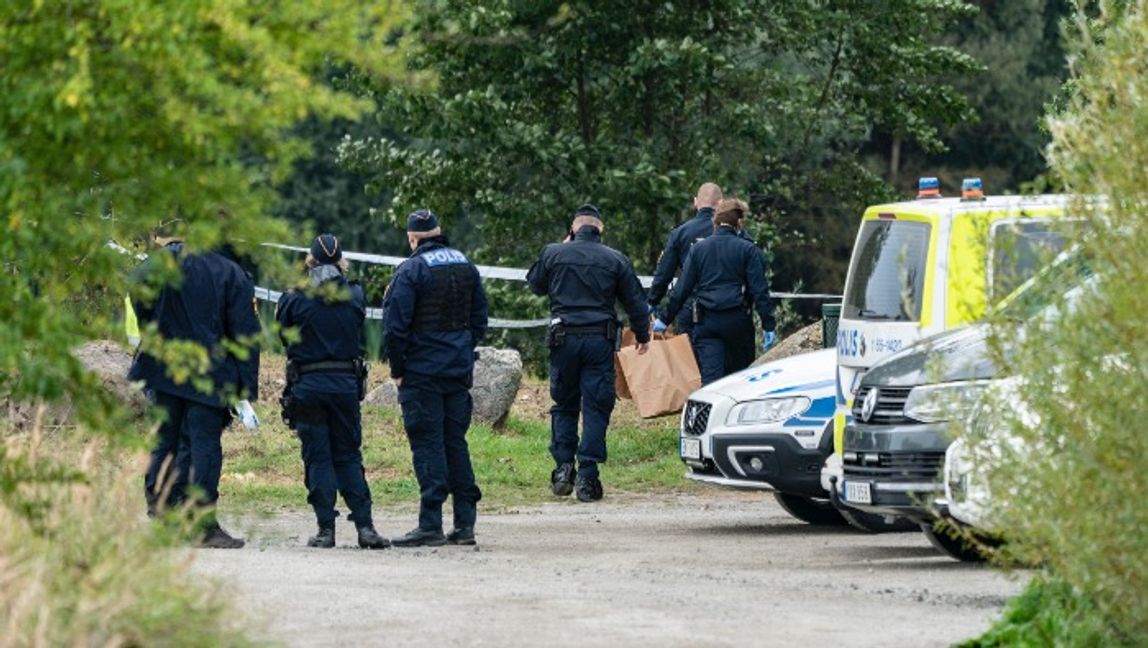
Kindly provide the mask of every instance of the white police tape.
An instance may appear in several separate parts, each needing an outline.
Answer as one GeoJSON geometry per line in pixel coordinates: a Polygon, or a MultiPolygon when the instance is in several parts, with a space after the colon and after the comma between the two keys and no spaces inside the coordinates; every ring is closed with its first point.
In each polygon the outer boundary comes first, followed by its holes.
{"type": "MultiPolygon", "coordinates": [[[[481,265],[476,265],[481,277],[514,281],[526,281],[528,269],[481,265]]],[[[398,266],[409,258],[348,251],[344,251],[343,256],[350,260],[379,265],[398,266]]],[[[778,299],[815,299],[824,300],[841,299],[841,295],[829,294],[779,292],[770,292],[771,297],[778,299]]],[[[309,253],[310,249],[274,243],[264,243],[263,246],[303,253],[309,253]]],[[[640,275],[639,279],[644,287],[648,288],[652,285],[653,277],[646,275],[640,275]]],[[[530,320],[544,323],[548,320],[530,320]]]]}
{"type": "MultiPolygon", "coordinates": [[[[500,319],[496,317],[487,317],[487,325],[494,329],[532,329],[536,326],[545,326],[550,320],[549,318],[535,319],[500,319]]],[[[282,292],[259,286],[255,286],[255,299],[277,303],[282,296],[282,292]]],[[[372,319],[382,319],[382,308],[366,308],[366,316],[372,319]]]]}
{"type": "MultiPolygon", "coordinates": [[[[513,281],[525,281],[527,273],[525,269],[480,265],[476,265],[481,277],[513,281]]],[[[379,265],[398,266],[408,258],[401,257],[344,251],[343,256],[349,260],[379,265]]],[[[513,329],[521,329],[542,327],[548,324],[549,318],[526,320],[515,320],[496,318],[488,318],[488,326],[492,328],[513,329]]],[[[841,295],[823,294],[805,294],[778,292],[771,292],[772,297],[778,299],[840,299],[841,295]]],[[[272,303],[278,303],[283,292],[260,286],[255,286],[255,298],[272,303]]],[[[148,257],[143,254],[135,254],[114,241],[108,241],[106,246],[123,254],[132,256],[141,261],[148,257]]],[[[307,254],[310,249],[274,243],[264,243],[264,246],[307,254]]],[[[371,319],[383,320],[383,312],[381,308],[366,308],[366,316],[371,319]]],[[[651,276],[640,276],[643,287],[649,287],[653,281],[651,276]]]]}

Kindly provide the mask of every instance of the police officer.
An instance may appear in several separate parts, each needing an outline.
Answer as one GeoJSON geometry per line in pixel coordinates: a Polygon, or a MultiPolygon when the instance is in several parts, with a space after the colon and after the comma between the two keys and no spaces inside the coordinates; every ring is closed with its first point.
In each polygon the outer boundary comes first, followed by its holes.
{"type": "Polygon", "coordinates": [[[742,201],[731,198],[720,201],[713,219],[714,234],[693,246],[685,262],[682,275],[659,319],[669,322],[683,309],[690,295],[695,297],[695,319],[691,340],[700,368],[702,383],[707,384],[748,366],[754,359],[752,308],[758,311],[764,333],[763,351],[771,347],[776,339],[773,306],[765,273],[764,254],[754,244],[738,236],[749,207],[742,201]]]}
{"type": "Polygon", "coordinates": [[[221,433],[231,419],[228,404],[238,398],[256,399],[258,387],[259,352],[255,342],[261,328],[254,309],[254,288],[251,279],[235,260],[223,251],[190,253],[178,237],[157,238],[163,247],[141,267],[138,284],[132,290],[132,305],[141,324],[154,324],[160,337],[159,345],[144,341],[129,371],[129,379],[143,381],[155,404],[165,412],[145,476],[145,494],[150,515],[184,504],[188,484],[198,489],[197,505],[205,511],[201,546],[216,548],[241,548],[246,543],[221,529],[214,513],[222,467],[221,433]],[[209,384],[204,391],[200,382],[185,379],[177,381],[164,360],[157,353],[162,343],[191,342],[204,347],[210,359],[209,384]],[[165,271],[178,267],[179,281],[161,283],[165,271]]]}
{"type": "MultiPolygon", "coordinates": [[[[667,292],[671,282],[680,272],[690,250],[695,243],[713,234],[713,222],[714,208],[723,197],[722,191],[715,183],[703,183],[692,201],[697,212],[695,216],[674,228],[667,237],[664,250],[658,260],[648,298],[650,312],[654,313],[667,292]]],[[[689,298],[674,324],[678,333],[689,333],[693,326],[692,313],[692,298],[689,298]]],[[[655,324],[655,332],[660,332],[666,328],[659,319],[655,324]]]]}
{"type": "Polygon", "coordinates": [[[384,305],[385,345],[392,378],[398,386],[398,395],[420,490],[419,527],[392,542],[396,546],[438,546],[446,543],[475,545],[474,523],[481,493],[475,481],[466,438],[472,412],[471,388],[476,348],[485,335],[488,323],[487,302],[477,269],[461,251],[449,247],[434,213],[423,208],[408,215],[408,242],[413,254],[398,267],[386,295],[384,305]],[[442,506],[449,493],[452,498],[454,529],[444,537],[442,525],[442,506]]]}
{"type": "Polygon", "coordinates": [[[306,261],[310,284],[307,290],[292,290],[282,297],[275,311],[288,356],[286,402],[287,414],[301,441],[308,499],[316,515],[318,533],[307,541],[309,547],[330,548],[335,546],[336,491],[340,492],[350,511],[348,518],[356,525],[359,547],[369,549],[386,549],[391,543],[377,533],[373,525],[371,494],[364,474],[361,451],[362,437],[360,400],[364,395],[366,372],[362,343],[366,305],[362,287],[345,279],[347,264],[336,236],[322,233],[314,239],[306,261]],[[291,329],[297,332],[297,341],[289,341],[291,329]]]}
{"type": "Polygon", "coordinates": [[[629,260],[621,253],[602,244],[603,219],[597,208],[587,203],[576,210],[568,242],[546,246],[528,274],[528,282],[533,293],[549,296],[552,320],[548,332],[550,389],[554,405],[551,411],[552,435],[550,450],[556,465],[551,477],[552,493],[563,497],[575,490],[578,500],[586,502],[602,499],[603,489],[599,477],[599,464],[607,460],[606,432],[616,399],[613,356],[617,331],[616,300],[624,305],[640,353],[645,353],[649,339],[649,315],[644,292],[629,260]],[[583,435],[579,442],[578,419],[580,410],[583,418],[583,435]]]}

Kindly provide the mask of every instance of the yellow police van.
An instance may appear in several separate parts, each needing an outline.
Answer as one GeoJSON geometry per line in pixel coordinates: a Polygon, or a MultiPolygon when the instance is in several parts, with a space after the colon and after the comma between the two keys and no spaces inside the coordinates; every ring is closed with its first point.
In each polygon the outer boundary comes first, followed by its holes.
{"type": "MultiPolygon", "coordinates": [[[[942,198],[937,178],[921,178],[917,200],[869,207],[863,215],[848,271],[837,336],[836,407],[834,418],[834,450],[822,472],[822,486],[828,490],[842,481],[843,430],[850,421],[854,394],[866,370],[924,337],[974,321],[984,315],[987,305],[999,301],[1039,270],[1050,254],[1063,247],[1063,238],[1055,224],[1066,212],[1070,198],[1061,195],[984,197],[979,179],[965,179],[960,198],[942,198]]],[[[899,405],[892,402],[878,405],[891,411],[899,405]]]]}

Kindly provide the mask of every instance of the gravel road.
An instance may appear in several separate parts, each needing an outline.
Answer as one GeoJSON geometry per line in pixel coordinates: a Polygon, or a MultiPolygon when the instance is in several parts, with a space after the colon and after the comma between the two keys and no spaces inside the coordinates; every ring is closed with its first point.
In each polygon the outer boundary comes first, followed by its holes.
{"type": "MultiPolygon", "coordinates": [[[[353,527],[342,521],[338,549],[321,551],[300,546],[313,530],[310,514],[301,512],[231,522],[230,527],[248,534],[249,547],[239,551],[199,551],[194,570],[224,580],[272,640],[295,646],[795,646],[945,646],[984,631],[1022,584],[981,566],[960,564],[937,554],[920,533],[868,536],[845,529],[814,528],[791,520],[767,495],[714,490],[695,496],[614,496],[594,505],[560,502],[480,517],[478,546],[368,552],[352,549],[353,527]]],[[[384,534],[397,535],[414,525],[412,513],[381,515],[378,526],[384,534]]]]}

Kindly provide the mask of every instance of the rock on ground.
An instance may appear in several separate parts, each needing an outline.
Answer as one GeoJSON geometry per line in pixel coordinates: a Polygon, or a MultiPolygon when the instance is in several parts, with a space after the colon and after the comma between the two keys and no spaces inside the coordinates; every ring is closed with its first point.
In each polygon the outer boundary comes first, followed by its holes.
{"type": "MultiPolygon", "coordinates": [[[[518,351],[498,349],[491,347],[479,347],[471,393],[474,403],[473,415],[475,419],[492,424],[499,424],[505,419],[518,393],[522,377],[522,361],[518,351]]],[[[398,407],[398,397],[397,388],[393,382],[388,382],[370,391],[364,400],[364,404],[389,407],[398,407]]]]}

